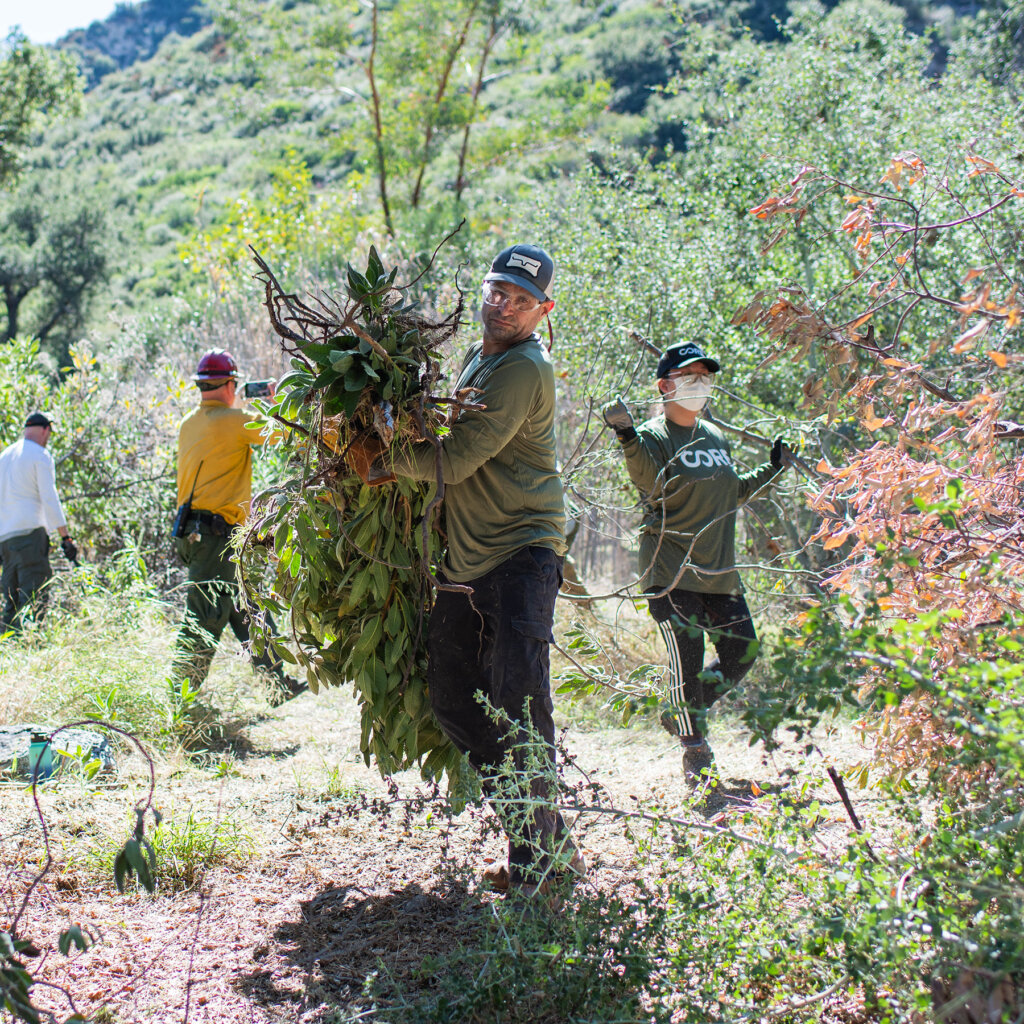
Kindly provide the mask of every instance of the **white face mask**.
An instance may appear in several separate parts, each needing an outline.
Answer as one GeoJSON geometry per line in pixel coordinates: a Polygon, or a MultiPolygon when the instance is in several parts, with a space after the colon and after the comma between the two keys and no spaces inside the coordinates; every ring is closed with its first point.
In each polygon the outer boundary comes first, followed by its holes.
{"type": "Polygon", "coordinates": [[[697,412],[701,411],[705,406],[712,393],[713,384],[709,378],[701,377],[695,380],[675,379],[670,379],[671,388],[663,394],[666,402],[674,402],[688,411],[697,412]]]}

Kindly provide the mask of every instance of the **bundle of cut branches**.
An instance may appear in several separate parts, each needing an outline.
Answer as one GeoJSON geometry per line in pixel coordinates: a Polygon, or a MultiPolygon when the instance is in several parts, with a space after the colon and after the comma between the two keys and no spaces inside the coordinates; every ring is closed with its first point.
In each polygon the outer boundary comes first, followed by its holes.
{"type": "Polygon", "coordinates": [[[266,412],[290,430],[284,444],[291,446],[302,469],[296,476],[255,496],[240,550],[240,572],[248,600],[253,604],[256,643],[270,644],[286,661],[299,661],[312,687],[352,685],[361,709],[361,750],[368,765],[372,756],[383,776],[417,765],[425,779],[436,780],[447,771],[450,785],[461,778],[462,759],[433,719],[426,693],[424,639],[435,578],[431,570],[442,545],[436,516],[444,484],[426,485],[402,479],[385,487],[368,487],[350,469],[345,456],[353,442],[375,439],[386,449],[425,438],[436,444],[445,431],[444,399],[432,393],[441,378],[441,346],[453,336],[460,323],[462,304],[446,319],[429,318],[405,302],[394,271],[386,271],[377,252],[371,248],[365,274],[349,267],[345,297],[318,296],[305,301],[285,292],[268,265],[256,254],[270,319],[293,363],[266,412]],[[260,609],[272,612],[289,626],[279,637],[260,630],[260,609]]]}

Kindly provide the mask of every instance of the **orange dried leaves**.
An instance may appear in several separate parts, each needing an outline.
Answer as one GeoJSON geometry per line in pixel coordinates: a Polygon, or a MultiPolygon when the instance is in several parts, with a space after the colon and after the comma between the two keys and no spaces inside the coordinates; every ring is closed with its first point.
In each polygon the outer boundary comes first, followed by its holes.
{"type": "Polygon", "coordinates": [[[986,174],[1000,174],[1000,169],[996,164],[974,153],[969,153],[966,158],[967,162],[972,167],[967,177],[971,178],[986,174]]]}
{"type": "Polygon", "coordinates": [[[915,620],[924,606],[947,614],[944,658],[958,656],[960,634],[981,622],[997,621],[1007,607],[1020,608],[1024,582],[1024,535],[1019,528],[1020,507],[1024,501],[1024,461],[1004,458],[996,438],[1001,396],[984,390],[960,406],[911,400],[900,427],[903,435],[899,444],[879,443],[859,453],[844,467],[817,466],[829,480],[810,503],[823,519],[816,537],[828,551],[850,542],[853,547],[828,579],[829,586],[853,595],[873,586],[884,571],[891,587],[886,611],[897,619],[915,620]],[[989,569],[996,555],[1002,571],[997,581],[989,569]]]}
{"type": "Polygon", "coordinates": [[[854,248],[864,261],[869,257],[871,243],[874,236],[874,226],[877,220],[876,214],[878,199],[865,199],[845,217],[841,224],[841,230],[848,233],[856,233],[854,248]]]}
{"type": "Polygon", "coordinates": [[[794,216],[798,225],[807,213],[807,207],[798,205],[802,195],[806,179],[815,177],[819,174],[814,167],[803,166],[789,183],[790,191],[782,196],[770,196],[747,212],[762,220],[768,220],[779,214],[786,214],[794,216]]]}
{"type": "Polygon", "coordinates": [[[888,168],[880,179],[880,183],[891,183],[896,191],[902,191],[903,187],[913,185],[924,178],[927,172],[926,166],[918,155],[908,150],[893,157],[888,168]]]}

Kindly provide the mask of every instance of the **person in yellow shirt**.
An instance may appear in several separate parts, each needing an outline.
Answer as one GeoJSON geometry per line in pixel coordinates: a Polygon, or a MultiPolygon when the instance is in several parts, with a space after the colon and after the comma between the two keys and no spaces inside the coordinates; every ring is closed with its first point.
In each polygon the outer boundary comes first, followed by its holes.
{"type": "MultiPolygon", "coordinates": [[[[193,378],[200,392],[201,404],[184,418],[180,426],[177,468],[177,497],[181,522],[176,521],[175,547],[188,569],[186,608],[176,644],[176,656],[172,671],[172,695],[180,699],[182,680],[188,680],[190,691],[199,690],[206,678],[221,634],[227,624],[245,647],[250,639],[248,618],[238,604],[238,591],[230,543],[232,532],[245,520],[250,503],[253,448],[263,442],[262,432],[249,426],[261,417],[237,407],[237,363],[227,351],[216,349],[204,353],[193,378]]],[[[272,675],[278,685],[271,702],[277,705],[307,690],[307,685],[285,675],[280,662],[267,652],[254,658],[254,665],[272,675]]]]}

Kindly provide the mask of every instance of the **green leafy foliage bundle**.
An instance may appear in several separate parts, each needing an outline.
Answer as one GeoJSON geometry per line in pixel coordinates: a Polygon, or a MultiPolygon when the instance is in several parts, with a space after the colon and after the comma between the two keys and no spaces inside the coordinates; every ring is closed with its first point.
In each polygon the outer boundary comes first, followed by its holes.
{"type": "Polygon", "coordinates": [[[447,740],[431,714],[424,683],[426,626],[432,590],[432,565],[441,547],[434,514],[441,501],[436,486],[401,480],[385,487],[368,487],[350,470],[346,458],[353,443],[372,440],[387,449],[419,438],[435,438],[446,429],[429,392],[440,376],[439,346],[457,330],[461,306],[446,320],[430,320],[405,303],[395,283],[396,270],[387,271],[372,247],[365,274],[348,267],[346,297],[339,301],[322,296],[313,307],[284,292],[267,266],[260,260],[272,324],[292,357],[292,371],[281,382],[269,413],[292,429],[288,444],[302,468],[294,478],[256,496],[242,552],[242,575],[251,599],[263,609],[288,618],[283,636],[272,637],[264,624],[263,636],[287,660],[297,660],[305,668],[311,688],[352,684],[361,709],[361,749],[368,765],[372,756],[384,776],[418,764],[425,779],[458,778],[461,755],[447,740]]]}

